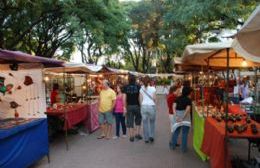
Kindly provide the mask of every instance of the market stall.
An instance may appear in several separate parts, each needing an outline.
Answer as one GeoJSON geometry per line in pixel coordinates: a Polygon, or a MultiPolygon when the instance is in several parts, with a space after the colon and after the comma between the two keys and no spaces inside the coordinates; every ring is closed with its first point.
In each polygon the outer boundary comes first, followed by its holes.
{"type": "MultiPolygon", "coordinates": [[[[190,45],[186,47],[183,56],[182,61],[187,64],[194,65],[199,65],[207,67],[207,69],[221,68],[227,70],[226,75],[227,80],[223,82],[222,87],[225,92],[224,96],[223,112],[217,111],[209,105],[207,107],[203,105],[200,107],[195,104],[194,125],[194,132],[198,132],[196,134],[194,133],[193,141],[193,145],[196,151],[204,161],[209,155],[211,163],[211,167],[218,167],[220,163],[222,167],[230,165],[225,165],[225,163],[230,163],[229,160],[224,161],[219,159],[221,158],[227,159],[228,157],[228,147],[226,141],[224,142],[225,138],[259,138],[259,133],[253,134],[246,133],[244,136],[232,136],[231,134],[227,134],[227,127],[234,127],[234,125],[229,125],[227,118],[231,118],[228,120],[236,120],[237,117],[241,120],[242,116],[247,114],[238,106],[234,105],[229,105],[228,97],[230,89],[229,76],[229,68],[238,68],[245,67],[245,62],[247,67],[258,67],[259,63],[254,62],[246,60],[242,57],[237,54],[231,47],[231,42],[227,43],[218,43],[200,44],[190,45]],[[215,155],[211,152],[216,149],[209,150],[205,147],[211,140],[212,136],[207,133],[211,131],[211,134],[215,134],[220,128],[219,124],[215,124],[216,130],[212,129],[209,131],[205,130],[209,128],[208,120],[212,120],[211,119],[216,117],[219,122],[223,120],[224,127],[223,125],[224,134],[223,143],[219,142],[223,151],[227,150],[226,152],[222,153],[224,155],[215,155]],[[228,115],[228,112],[233,113],[228,115]],[[207,118],[203,117],[207,116],[207,118]]],[[[208,88],[204,90],[205,99],[203,104],[206,102],[212,105],[211,101],[206,99],[213,96],[214,91],[210,93],[213,88],[208,88]]],[[[205,79],[209,80],[210,75],[207,73],[204,75],[205,79]]],[[[258,124],[254,124],[257,129],[259,126],[258,124]]],[[[243,127],[247,127],[252,126],[249,124],[243,127]]],[[[242,129],[241,123],[239,129],[242,129]]],[[[248,131],[251,129],[247,129],[243,131],[248,131]]],[[[212,144],[207,147],[211,147],[212,144]]],[[[207,82],[207,86],[209,86],[207,82]]]]}
{"type": "MultiPolygon", "coordinates": [[[[46,113],[51,122],[48,125],[52,125],[53,131],[51,132],[55,132],[54,128],[59,129],[55,126],[58,124],[57,118],[63,122],[62,130],[65,130],[65,137],[67,137],[67,131],[73,128],[78,124],[82,123],[89,132],[95,131],[99,126],[97,120],[98,116],[97,105],[97,100],[93,100],[89,99],[87,93],[88,89],[88,81],[89,75],[95,73],[95,72],[90,69],[84,64],[67,63],[61,68],[49,68],[45,69],[45,76],[48,76],[49,80],[48,80],[50,85],[54,84],[51,81],[58,81],[57,79],[60,77],[62,81],[63,87],[59,90],[66,95],[65,101],[63,103],[59,103],[51,104],[47,109],[46,113]],[[68,81],[73,81],[69,83],[65,83],[68,81]],[[79,90],[77,95],[76,90],[79,90]],[[68,80],[69,77],[72,80],[68,80]]],[[[47,91],[49,95],[52,93],[47,91]]]]}
{"type": "Polygon", "coordinates": [[[45,113],[46,103],[42,71],[44,67],[62,66],[63,62],[30,55],[21,52],[4,50],[0,49],[0,95],[0,152],[0,167],[6,168],[13,167],[28,167],[44,156],[49,156],[49,155],[47,121],[45,113]]]}

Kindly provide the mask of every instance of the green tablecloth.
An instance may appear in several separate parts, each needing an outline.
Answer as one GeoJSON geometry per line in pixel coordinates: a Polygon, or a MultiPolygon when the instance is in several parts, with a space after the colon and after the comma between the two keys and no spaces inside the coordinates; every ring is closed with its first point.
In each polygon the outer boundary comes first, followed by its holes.
{"type": "Polygon", "coordinates": [[[192,109],[194,109],[193,112],[193,117],[194,115],[193,120],[193,146],[195,150],[200,157],[203,161],[206,161],[208,157],[201,151],[202,141],[203,143],[204,131],[204,127],[205,119],[201,116],[199,116],[199,115],[195,108],[192,109]]]}

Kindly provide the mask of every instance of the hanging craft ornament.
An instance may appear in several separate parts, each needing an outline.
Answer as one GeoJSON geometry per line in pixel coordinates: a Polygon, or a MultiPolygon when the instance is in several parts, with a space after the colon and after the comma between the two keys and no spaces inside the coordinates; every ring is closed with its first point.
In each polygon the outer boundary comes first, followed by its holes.
{"type": "Polygon", "coordinates": [[[19,106],[22,106],[17,103],[18,102],[13,101],[11,102],[10,103],[10,107],[14,109],[15,109],[19,106]]]}
{"type": "Polygon", "coordinates": [[[5,79],[4,77],[0,77],[0,92],[3,93],[4,96],[6,91],[6,86],[4,85],[5,79]]]}
{"type": "Polygon", "coordinates": [[[14,115],[16,119],[19,118],[19,114],[15,108],[15,112],[14,115]]]}
{"type": "Polygon", "coordinates": [[[16,63],[9,65],[9,68],[13,71],[18,71],[18,64],[16,63]]]}
{"type": "Polygon", "coordinates": [[[6,90],[8,93],[11,92],[12,89],[14,85],[13,84],[10,84],[6,85],[6,90]]]}
{"type": "Polygon", "coordinates": [[[25,76],[24,85],[28,86],[34,83],[33,82],[33,81],[31,77],[29,76],[25,76]]]}

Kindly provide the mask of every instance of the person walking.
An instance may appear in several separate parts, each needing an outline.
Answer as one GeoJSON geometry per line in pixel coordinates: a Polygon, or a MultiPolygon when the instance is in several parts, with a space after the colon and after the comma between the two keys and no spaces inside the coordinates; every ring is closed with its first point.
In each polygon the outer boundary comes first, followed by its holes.
{"type": "Polygon", "coordinates": [[[140,98],[141,110],[143,125],[143,131],[144,139],[145,143],[154,142],[155,128],[156,110],[156,102],[155,104],[156,96],[156,90],[154,86],[150,86],[149,84],[150,80],[148,76],[144,78],[144,86],[141,87],[140,92],[140,98]]]}
{"type": "Polygon", "coordinates": [[[192,103],[190,96],[192,91],[193,90],[189,87],[183,87],[182,94],[181,96],[177,98],[174,104],[173,109],[175,114],[176,120],[176,122],[173,127],[172,140],[171,138],[170,147],[171,149],[175,149],[180,131],[182,131],[182,135],[181,148],[183,152],[186,152],[187,150],[187,141],[188,137],[189,129],[191,125],[191,118],[190,120],[191,114],[190,116],[192,103]]]}
{"type": "Polygon", "coordinates": [[[173,116],[174,116],[173,113],[173,104],[177,98],[177,96],[175,92],[177,91],[178,87],[176,86],[171,86],[169,90],[169,94],[167,96],[167,100],[168,110],[170,122],[171,133],[173,132],[172,127],[173,129],[173,125],[175,122],[175,120],[173,116]]]}
{"type": "Polygon", "coordinates": [[[126,111],[125,102],[125,94],[122,93],[122,87],[119,85],[116,87],[117,95],[115,103],[114,113],[116,121],[116,136],[113,137],[113,139],[118,139],[120,136],[120,126],[121,124],[123,134],[122,138],[126,138],[126,132],[125,115],[126,111]]]}
{"type": "Polygon", "coordinates": [[[126,115],[127,121],[126,119],[127,123],[126,124],[129,130],[129,136],[130,136],[129,140],[132,142],[134,142],[135,138],[137,140],[141,140],[142,138],[141,134],[140,133],[140,129],[142,120],[141,111],[140,113],[139,94],[140,86],[136,84],[136,80],[135,76],[131,75],[130,74],[128,84],[124,86],[123,91],[126,95],[126,103],[125,103],[127,111],[126,115]]]}
{"type": "Polygon", "coordinates": [[[109,84],[107,80],[104,80],[102,84],[103,84],[102,89],[100,93],[99,100],[99,121],[101,129],[101,135],[97,138],[100,139],[104,139],[102,138],[110,139],[111,137],[112,132],[113,116],[112,112],[115,105],[116,95],[116,94],[109,86],[109,84]]]}

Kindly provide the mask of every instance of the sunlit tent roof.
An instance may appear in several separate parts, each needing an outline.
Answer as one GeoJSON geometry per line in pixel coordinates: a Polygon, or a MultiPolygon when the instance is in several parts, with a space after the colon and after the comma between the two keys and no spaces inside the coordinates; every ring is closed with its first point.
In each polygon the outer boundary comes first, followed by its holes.
{"type": "Polygon", "coordinates": [[[103,66],[91,64],[85,64],[89,70],[93,71],[94,72],[100,72],[102,70],[103,66]]]}
{"type": "Polygon", "coordinates": [[[67,73],[73,73],[77,74],[90,73],[95,73],[95,72],[89,69],[85,64],[81,63],[66,63],[65,62],[64,67],[51,68],[47,68],[46,67],[45,72],[62,73],[64,72],[67,73]]]}
{"type": "Polygon", "coordinates": [[[186,46],[182,57],[182,61],[184,64],[206,66],[218,68],[225,68],[227,65],[227,52],[229,49],[229,58],[230,56],[229,63],[229,67],[233,68],[246,67],[252,67],[259,66],[260,64],[247,60],[246,60],[235,52],[231,47],[232,41],[231,42],[211,43],[205,43],[190,45],[186,46]]]}
{"type": "Polygon", "coordinates": [[[57,67],[62,66],[64,62],[62,61],[57,60],[53,59],[36,56],[31,56],[33,55],[28,54],[18,51],[12,51],[0,49],[0,62],[1,64],[10,63],[40,63],[44,65],[46,67],[57,67]]]}
{"type": "Polygon", "coordinates": [[[243,56],[245,58],[252,61],[256,62],[260,62],[260,4],[251,15],[242,27],[240,31],[238,32],[232,45],[232,46],[236,52],[243,56]]]}

